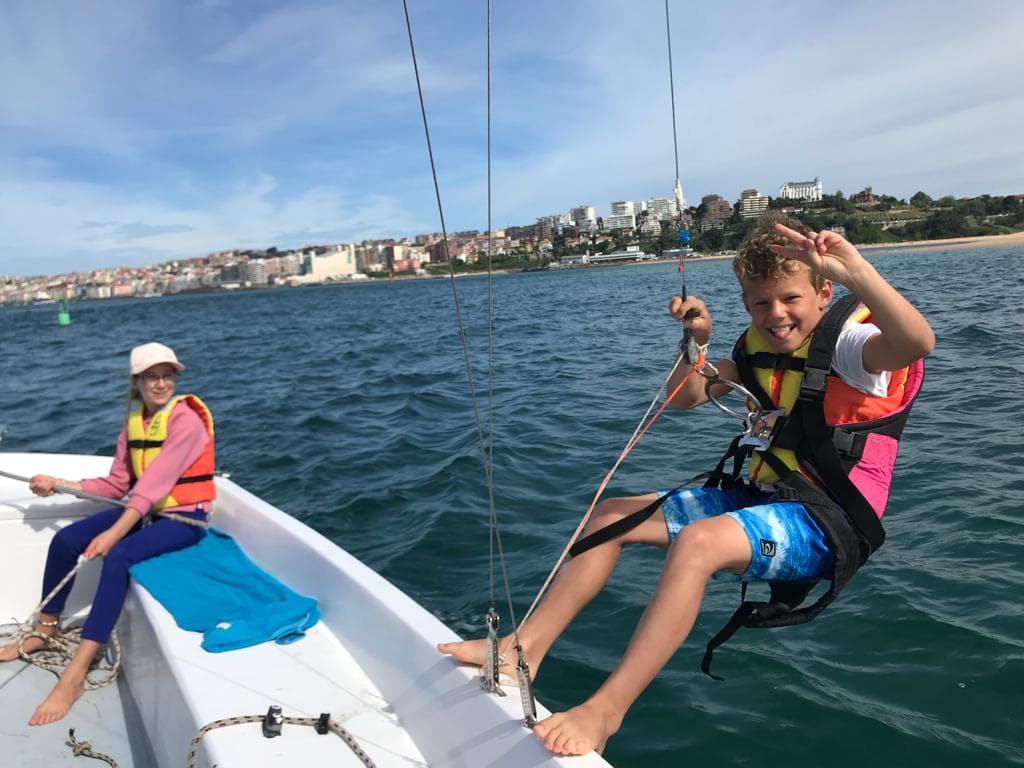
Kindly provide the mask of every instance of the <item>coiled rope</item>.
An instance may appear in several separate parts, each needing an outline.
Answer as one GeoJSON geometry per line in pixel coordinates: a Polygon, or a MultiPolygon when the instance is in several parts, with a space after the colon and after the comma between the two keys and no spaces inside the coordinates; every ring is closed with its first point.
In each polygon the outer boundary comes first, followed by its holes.
{"type": "MultiPolygon", "coordinates": [[[[14,631],[0,635],[11,639],[9,644],[17,643],[20,658],[33,665],[54,673],[58,678],[62,675],[81,640],[81,627],[64,629],[58,624],[54,636],[35,631],[33,619],[67,584],[89,560],[81,559],[63,578],[35,607],[25,622],[13,620],[14,631]],[[43,640],[45,646],[38,651],[26,652],[24,648],[25,641],[34,637],[43,640]]],[[[111,632],[108,653],[98,656],[84,682],[84,690],[94,690],[110,684],[116,679],[120,668],[121,651],[116,629],[111,632]],[[93,671],[107,672],[107,676],[97,681],[89,678],[93,671]],[[109,655],[111,659],[110,666],[103,666],[102,659],[109,655]]],[[[211,524],[175,513],[165,513],[157,511],[149,513],[167,519],[205,529],[211,524]]],[[[124,502],[108,499],[104,500],[124,507],[124,502]]],[[[0,473],[10,477],[10,473],[0,473]]]]}

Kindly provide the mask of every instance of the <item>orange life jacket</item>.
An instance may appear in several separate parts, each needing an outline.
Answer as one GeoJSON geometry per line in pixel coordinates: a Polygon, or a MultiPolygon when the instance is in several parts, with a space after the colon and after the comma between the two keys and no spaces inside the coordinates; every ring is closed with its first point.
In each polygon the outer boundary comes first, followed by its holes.
{"type": "Polygon", "coordinates": [[[214,478],[215,455],[213,418],[207,406],[196,395],[186,394],[172,398],[162,409],[154,413],[147,428],[143,428],[143,407],[141,403],[131,410],[127,424],[127,442],[133,475],[137,479],[141,477],[146,468],[158,455],[167,436],[167,428],[172,411],[180,403],[184,403],[199,415],[210,438],[201,456],[187,468],[169,494],[152,506],[154,510],[187,505],[215,499],[216,493],[214,478]]]}

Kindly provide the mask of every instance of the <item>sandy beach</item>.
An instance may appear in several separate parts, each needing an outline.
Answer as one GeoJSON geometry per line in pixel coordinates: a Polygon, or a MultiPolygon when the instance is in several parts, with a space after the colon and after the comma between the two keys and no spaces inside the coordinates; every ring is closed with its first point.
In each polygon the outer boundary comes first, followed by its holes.
{"type": "Polygon", "coordinates": [[[1012,247],[1024,246],[1024,231],[1003,235],[966,237],[891,243],[861,244],[857,245],[859,250],[880,249],[939,247],[945,248],[1012,247]]]}

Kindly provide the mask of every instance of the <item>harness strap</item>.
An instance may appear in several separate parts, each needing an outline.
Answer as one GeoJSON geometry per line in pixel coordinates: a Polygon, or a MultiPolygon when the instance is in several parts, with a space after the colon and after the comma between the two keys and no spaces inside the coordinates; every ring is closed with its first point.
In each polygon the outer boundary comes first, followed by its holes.
{"type": "Polygon", "coordinates": [[[176,484],[183,484],[203,482],[209,481],[215,478],[214,474],[210,473],[210,474],[199,475],[179,478],[176,484]]]}
{"type": "Polygon", "coordinates": [[[576,541],[568,552],[571,557],[576,557],[597,546],[624,534],[638,526],[649,518],[667,499],[680,490],[708,476],[711,473],[700,473],[686,482],[667,492],[655,500],[636,511],[576,541]]]}
{"type": "Polygon", "coordinates": [[[162,446],[164,442],[163,440],[137,439],[127,440],[127,447],[130,448],[143,449],[158,448],[162,446]]]}
{"type": "Polygon", "coordinates": [[[714,469],[709,474],[703,488],[721,488],[726,489],[734,487],[743,483],[741,477],[743,464],[752,452],[753,448],[749,445],[743,446],[738,445],[743,435],[737,435],[731,442],[727,450],[714,469]],[[730,474],[726,474],[724,470],[725,464],[729,458],[733,458],[733,467],[730,474]]]}
{"type": "MultiPolygon", "coordinates": [[[[708,642],[701,665],[702,672],[719,681],[724,678],[711,673],[710,668],[715,649],[730,639],[741,627],[770,628],[803,624],[813,620],[835,600],[866,558],[860,537],[843,511],[813,484],[797,472],[789,471],[779,483],[776,496],[781,500],[799,501],[819,526],[832,547],[834,559],[829,588],[814,604],[802,609],[797,608],[810,593],[815,583],[770,582],[771,594],[767,602],[743,601],[726,625],[708,642]]],[[[775,461],[783,468],[782,462],[766,453],[766,461],[775,461]]]]}
{"type": "Polygon", "coordinates": [[[805,360],[787,355],[775,354],[768,352],[757,352],[749,355],[744,355],[749,365],[754,367],[798,371],[803,371],[805,367],[805,360]]]}
{"type": "Polygon", "coordinates": [[[849,478],[834,441],[835,436],[826,422],[823,407],[827,379],[832,362],[836,341],[849,315],[859,303],[859,299],[851,294],[841,299],[816,328],[808,352],[807,363],[798,398],[799,419],[806,437],[804,445],[797,451],[801,458],[810,459],[833,497],[841,501],[842,507],[861,533],[870,549],[865,557],[883,546],[885,532],[873,508],[849,478]]]}

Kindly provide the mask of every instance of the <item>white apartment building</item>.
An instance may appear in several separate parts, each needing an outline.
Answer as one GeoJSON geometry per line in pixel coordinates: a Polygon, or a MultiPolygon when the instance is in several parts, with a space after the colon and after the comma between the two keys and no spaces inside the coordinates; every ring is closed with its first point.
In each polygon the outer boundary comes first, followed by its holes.
{"type": "Polygon", "coordinates": [[[640,209],[640,206],[632,201],[618,201],[610,203],[611,217],[631,215],[636,216],[640,209]]]}
{"type": "Polygon", "coordinates": [[[618,215],[614,214],[603,219],[603,226],[605,231],[610,231],[620,229],[631,229],[635,228],[635,216],[631,213],[618,215]]]}
{"type": "Polygon", "coordinates": [[[571,209],[569,214],[572,221],[580,230],[593,231],[596,227],[596,214],[594,206],[590,205],[584,205],[571,209]]]}
{"type": "Polygon", "coordinates": [[[748,189],[741,192],[740,207],[740,214],[741,218],[755,218],[761,216],[768,210],[769,204],[769,196],[761,195],[757,189],[748,189]]]}
{"type": "Polygon", "coordinates": [[[263,259],[253,259],[241,263],[239,271],[241,279],[245,282],[252,285],[267,285],[268,281],[268,277],[266,263],[263,259]]]}
{"type": "Polygon", "coordinates": [[[814,202],[822,200],[823,194],[823,188],[819,177],[815,177],[814,181],[787,182],[780,187],[779,197],[783,199],[802,200],[814,202]]]}
{"type": "Polygon", "coordinates": [[[661,232],[661,223],[655,218],[649,216],[640,227],[640,234],[647,237],[657,237],[661,232]]]}
{"type": "Polygon", "coordinates": [[[336,246],[333,250],[318,254],[314,250],[303,254],[303,274],[307,280],[315,281],[341,277],[350,277],[356,273],[356,263],[353,246],[349,243],[336,246]]]}
{"type": "Polygon", "coordinates": [[[652,198],[647,201],[648,218],[660,221],[668,220],[674,217],[677,213],[677,207],[675,201],[664,198],[652,198]]]}

